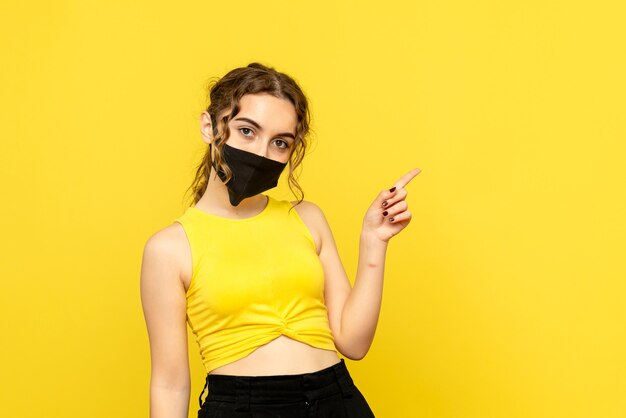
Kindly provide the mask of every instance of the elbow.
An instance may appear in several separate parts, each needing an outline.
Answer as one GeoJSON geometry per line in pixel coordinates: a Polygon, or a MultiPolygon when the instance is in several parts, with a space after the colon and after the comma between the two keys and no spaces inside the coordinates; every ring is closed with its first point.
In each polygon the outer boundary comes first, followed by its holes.
{"type": "Polygon", "coordinates": [[[365,357],[369,350],[369,346],[360,347],[354,346],[347,347],[344,345],[337,347],[340,353],[345,357],[351,360],[357,361],[361,360],[365,357]]]}
{"type": "Polygon", "coordinates": [[[358,361],[363,359],[365,357],[369,350],[369,346],[362,349],[354,351],[351,356],[352,357],[348,357],[352,360],[358,361]]]}
{"type": "Polygon", "coordinates": [[[357,361],[361,360],[365,357],[369,350],[373,341],[373,336],[364,337],[360,336],[355,337],[354,335],[343,333],[337,333],[335,339],[335,345],[339,352],[348,359],[357,361]]]}
{"type": "Polygon", "coordinates": [[[185,393],[190,393],[191,388],[191,384],[190,380],[178,379],[167,379],[151,378],[150,383],[151,388],[154,390],[185,393]]]}
{"type": "Polygon", "coordinates": [[[350,354],[346,353],[342,353],[343,355],[351,360],[358,361],[363,359],[364,358],[366,353],[350,354]]]}
{"type": "Polygon", "coordinates": [[[191,388],[191,382],[189,368],[187,367],[179,366],[173,367],[169,365],[165,367],[161,365],[156,365],[151,372],[150,383],[151,387],[160,390],[179,392],[189,392],[191,388]]]}

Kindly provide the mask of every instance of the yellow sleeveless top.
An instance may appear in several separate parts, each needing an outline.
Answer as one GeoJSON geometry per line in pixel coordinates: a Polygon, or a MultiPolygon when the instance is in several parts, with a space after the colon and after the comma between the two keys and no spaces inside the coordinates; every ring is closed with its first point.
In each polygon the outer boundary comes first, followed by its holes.
{"type": "Polygon", "coordinates": [[[187,320],[196,338],[207,374],[216,368],[247,356],[256,349],[283,334],[291,338],[318,348],[336,351],[324,299],[324,274],[311,233],[297,213],[289,201],[275,199],[268,195],[268,203],[262,212],[249,218],[233,219],[216,216],[192,206],[174,220],[183,226],[190,246],[192,261],[192,275],[187,294],[187,320]]]}

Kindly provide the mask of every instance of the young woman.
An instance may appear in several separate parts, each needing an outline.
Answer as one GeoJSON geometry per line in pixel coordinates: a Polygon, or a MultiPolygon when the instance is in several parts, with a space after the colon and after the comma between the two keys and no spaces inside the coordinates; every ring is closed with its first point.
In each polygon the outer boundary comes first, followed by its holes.
{"type": "Polygon", "coordinates": [[[145,244],[141,273],[141,297],[151,348],[150,418],[182,418],[188,416],[190,384],[186,325],[187,321],[196,338],[207,374],[204,387],[200,395],[198,417],[374,417],[366,400],[355,385],[340,354],[352,360],[362,360],[371,346],[380,312],[385,258],[388,241],[408,225],[412,216],[407,207],[405,185],[421,171],[416,168],[399,179],[390,189],[382,190],[365,213],[360,236],[360,254],[355,282],[352,288],[339,258],[332,233],[320,207],[306,200],[293,174],[305,154],[309,129],[308,101],[296,82],[286,74],[254,62],[246,67],[236,68],[210,86],[210,104],[200,117],[201,138],[209,145],[192,184],[194,203],[170,225],[153,234],[145,244]],[[290,190],[300,190],[299,201],[278,200],[262,193],[274,187],[288,164],[290,190]]]}

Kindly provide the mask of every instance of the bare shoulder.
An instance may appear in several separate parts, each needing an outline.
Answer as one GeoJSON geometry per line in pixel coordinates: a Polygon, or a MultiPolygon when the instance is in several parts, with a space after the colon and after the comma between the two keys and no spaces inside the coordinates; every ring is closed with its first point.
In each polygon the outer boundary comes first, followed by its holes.
{"type": "Polygon", "coordinates": [[[310,216],[318,216],[323,215],[322,209],[316,204],[310,201],[304,200],[298,204],[298,201],[291,201],[291,203],[298,212],[298,214],[304,214],[310,216]]]}
{"type": "Polygon", "coordinates": [[[294,210],[296,210],[302,219],[305,220],[305,218],[313,223],[318,223],[324,220],[324,214],[321,208],[316,204],[310,201],[304,200],[298,204],[298,201],[291,201],[292,206],[294,206],[294,210]]]}
{"type": "Polygon", "coordinates": [[[157,231],[147,239],[144,249],[144,252],[149,255],[158,256],[175,256],[186,243],[187,239],[182,225],[177,222],[175,222],[157,231]]]}
{"type": "Polygon", "coordinates": [[[148,238],[144,246],[143,263],[175,273],[177,278],[182,280],[186,290],[189,281],[187,276],[191,269],[191,256],[189,244],[186,234],[182,225],[177,222],[173,223],[157,231],[148,238]]]}

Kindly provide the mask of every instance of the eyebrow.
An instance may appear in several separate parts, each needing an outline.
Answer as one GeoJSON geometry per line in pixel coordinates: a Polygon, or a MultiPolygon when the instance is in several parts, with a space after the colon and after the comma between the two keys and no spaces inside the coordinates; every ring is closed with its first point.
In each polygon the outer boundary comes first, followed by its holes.
{"type": "MultiPolygon", "coordinates": [[[[243,117],[233,119],[247,122],[256,127],[257,129],[262,130],[262,128],[258,123],[251,119],[243,117]]],[[[287,132],[282,133],[278,134],[278,136],[284,136],[289,137],[293,140],[295,141],[295,135],[291,133],[287,132]]]]}

